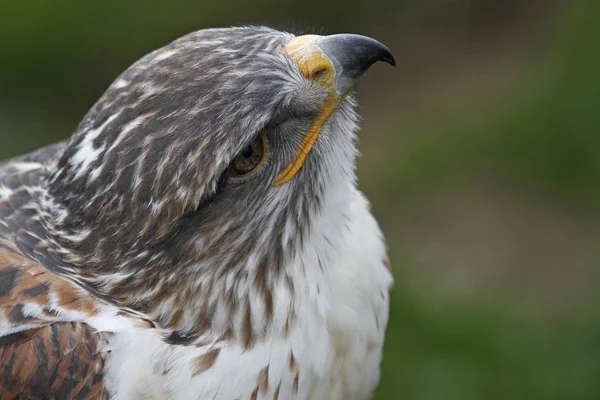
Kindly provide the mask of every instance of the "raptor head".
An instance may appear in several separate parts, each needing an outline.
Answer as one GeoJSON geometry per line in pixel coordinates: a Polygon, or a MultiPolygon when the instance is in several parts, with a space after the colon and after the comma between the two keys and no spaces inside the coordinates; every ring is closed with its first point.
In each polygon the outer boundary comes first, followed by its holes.
{"type": "Polygon", "coordinates": [[[227,285],[227,279],[247,279],[259,287],[280,276],[285,262],[303,248],[314,224],[327,207],[343,208],[344,197],[355,184],[355,135],[358,119],[352,94],[353,83],[374,63],[381,60],[394,65],[394,57],[384,45],[368,37],[348,34],[325,36],[298,36],[262,27],[202,30],[185,36],[141,59],[119,76],[81,122],[49,180],[49,225],[55,233],[55,238],[84,283],[122,303],[150,314],[157,313],[164,324],[178,325],[187,317],[164,311],[179,300],[176,288],[189,287],[189,293],[201,292],[200,285],[227,285]]]}

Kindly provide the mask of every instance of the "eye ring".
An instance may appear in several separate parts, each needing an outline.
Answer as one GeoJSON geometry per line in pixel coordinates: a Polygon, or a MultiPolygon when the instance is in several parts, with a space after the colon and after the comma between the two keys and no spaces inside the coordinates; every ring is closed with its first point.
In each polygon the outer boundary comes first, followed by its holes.
{"type": "Polygon", "coordinates": [[[228,169],[228,177],[237,180],[246,178],[255,173],[264,164],[267,154],[267,141],[264,134],[262,132],[256,136],[251,143],[240,152],[232,161],[228,169]]]}

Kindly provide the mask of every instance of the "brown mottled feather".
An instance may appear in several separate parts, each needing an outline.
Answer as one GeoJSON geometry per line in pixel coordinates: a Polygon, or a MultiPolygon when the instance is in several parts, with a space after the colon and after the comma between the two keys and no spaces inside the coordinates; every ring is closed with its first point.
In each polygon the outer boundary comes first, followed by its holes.
{"type": "Polygon", "coordinates": [[[387,268],[389,272],[393,274],[393,271],[390,259],[386,257],[383,262],[384,262],[385,267],[387,268]]]}
{"type": "Polygon", "coordinates": [[[219,348],[215,348],[200,356],[196,360],[194,365],[193,376],[198,375],[213,367],[214,364],[220,353],[221,349],[219,348]]]}
{"type": "Polygon", "coordinates": [[[60,318],[60,313],[57,309],[76,311],[84,315],[92,316],[96,314],[96,300],[85,291],[74,284],[48,271],[31,260],[6,248],[0,248],[0,321],[8,321],[10,325],[16,328],[21,324],[33,324],[42,326],[49,324],[48,320],[24,315],[21,311],[25,305],[32,304],[41,307],[42,311],[51,322],[60,318]],[[51,296],[55,299],[54,303],[50,303],[51,296]]]}
{"type": "Polygon", "coordinates": [[[102,381],[103,359],[98,349],[102,337],[85,324],[70,322],[61,322],[61,310],[76,311],[84,316],[96,314],[95,300],[82,289],[45,269],[26,257],[6,248],[0,248],[0,326],[4,325],[5,331],[0,331],[0,399],[100,399],[107,398],[102,381]],[[42,315],[32,317],[24,311],[27,305],[40,307],[42,315]]]}
{"type": "Polygon", "coordinates": [[[0,338],[0,399],[13,399],[17,398],[38,399],[107,399],[102,382],[103,359],[98,349],[101,338],[99,334],[93,332],[86,324],[66,323],[55,323],[45,327],[17,333],[0,338]]]}
{"type": "Polygon", "coordinates": [[[259,374],[258,378],[258,382],[257,385],[263,395],[267,394],[269,390],[269,365],[267,365],[267,366],[263,368],[259,374]]]}

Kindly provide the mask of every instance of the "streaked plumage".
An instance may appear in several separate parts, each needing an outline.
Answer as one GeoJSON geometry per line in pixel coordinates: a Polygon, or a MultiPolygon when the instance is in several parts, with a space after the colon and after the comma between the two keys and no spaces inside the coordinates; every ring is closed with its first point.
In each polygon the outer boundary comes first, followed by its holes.
{"type": "Polygon", "coordinates": [[[368,399],[377,385],[392,279],[382,234],[363,195],[357,190],[355,171],[357,118],[351,85],[372,63],[382,60],[394,63],[389,50],[374,40],[354,35],[298,37],[262,27],[198,30],[144,57],[118,77],[82,121],[70,140],[0,165],[0,398],[225,399],[368,399]]]}

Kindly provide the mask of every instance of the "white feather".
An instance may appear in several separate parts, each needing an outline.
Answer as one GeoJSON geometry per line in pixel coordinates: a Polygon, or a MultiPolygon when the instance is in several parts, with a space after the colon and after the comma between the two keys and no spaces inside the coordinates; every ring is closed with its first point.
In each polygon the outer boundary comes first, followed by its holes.
{"type": "MultiPolygon", "coordinates": [[[[379,227],[369,211],[368,201],[350,184],[346,183],[333,188],[326,206],[316,224],[306,251],[298,255],[287,270],[295,284],[294,305],[296,320],[287,338],[276,328],[268,332],[266,339],[249,350],[234,342],[220,342],[220,354],[211,368],[193,378],[194,361],[213,347],[169,346],[153,331],[136,329],[115,334],[108,344],[111,351],[106,368],[107,387],[116,399],[224,399],[249,398],[257,386],[257,380],[264,367],[269,366],[269,390],[266,394],[259,390],[259,399],[271,399],[279,385],[279,399],[366,399],[378,383],[381,352],[388,315],[388,291],[393,279],[384,265],[385,247],[379,227]],[[295,374],[289,367],[292,352],[300,372],[297,396],[293,394],[295,374]]],[[[274,293],[274,327],[286,320],[291,297],[283,283],[274,293]]]]}

